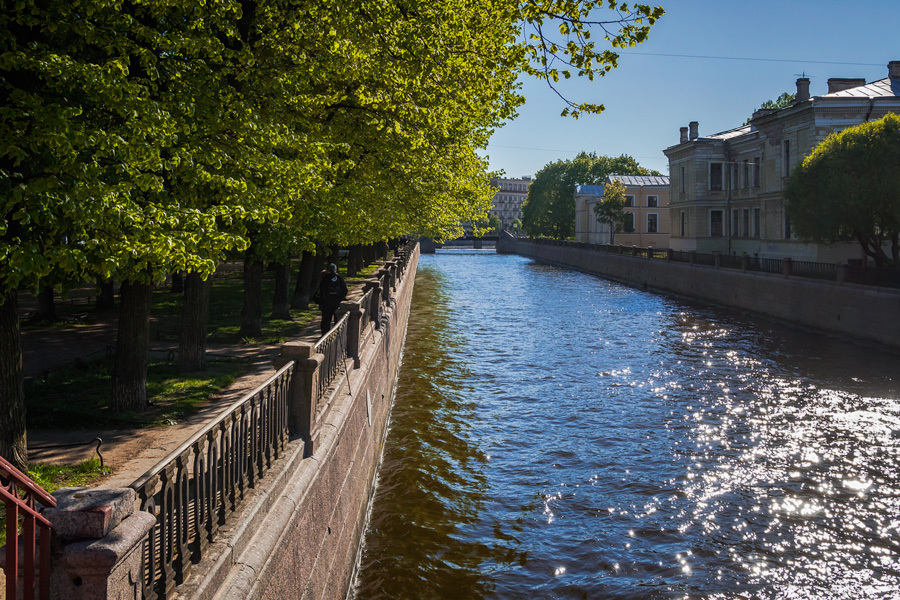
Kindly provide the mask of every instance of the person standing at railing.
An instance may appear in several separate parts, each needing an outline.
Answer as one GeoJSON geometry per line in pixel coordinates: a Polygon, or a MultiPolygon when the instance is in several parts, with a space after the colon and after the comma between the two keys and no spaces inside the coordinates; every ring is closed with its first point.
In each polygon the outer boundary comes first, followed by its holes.
{"type": "Polygon", "coordinates": [[[331,263],[321,277],[318,289],[313,300],[318,303],[322,312],[320,329],[323,336],[332,326],[332,322],[337,320],[335,314],[341,303],[347,297],[348,289],[344,280],[338,273],[337,264],[331,263]]]}

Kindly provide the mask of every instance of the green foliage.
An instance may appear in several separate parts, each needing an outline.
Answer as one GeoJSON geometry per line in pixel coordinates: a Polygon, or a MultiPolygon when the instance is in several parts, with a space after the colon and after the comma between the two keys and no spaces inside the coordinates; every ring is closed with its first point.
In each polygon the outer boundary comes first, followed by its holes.
{"type": "Polygon", "coordinates": [[[627,215],[624,209],[626,205],[626,188],[624,184],[621,180],[614,180],[605,185],[604,194],[603,198],[594,205],[594,211],[597,219],[601,222],[610,225],[615,233],[633,233],[633,228],[632,221],[627,219],[627,215]]]}
{"type": "Polygon", "coordinates": [[[219,390],[228,385],[249,368],[248,362],[241,360],[213,360],[205,372],[186,374],[179,373],[175,365],[163,362],[150,363],[147,373],[147,396],[152,406],[147,412],[113,414],[108,410],[111,381],[108,360],[99,360],[49,375],[46,379],[30,381],[26,386],[26,395],[28,427],[52,428],[139,427],[169,425],[184,419],[219,390]]]}
{"type": "MultiPolygon", "coordinates": [[[[762,103],[759,108],[760,110],[765,109],[779,109],[791,105],[796,97],[795,93],[784,92],[776,100],[767,100],[762,103]]],[[[751,119],[749,117],[744,124],[749,124],[751,119]]]]}
{"type": "Polygon", "coordinates": [[[580,184],[591,185],[601,184],[611,174],[630,175],[658,175],[658,173],[641,167],[635,159],[624,154],[618,157],[599,156],[593,153],[582,152],[574,160],[550,162],[537,173],[529,189],[528,195],[523,207],[523,226],[531,237],[545,236],[560,239],[573,238],[575,231],[575,203],[574,199],[575,187],[580,184]]]}
{"type": "Polygon", "coordinates": [[[28,474],[31,479],[47,492],[51,493],[62,487],[88,487],[105,475],[109,475],[113,471],[108,467],[101,467],[99,458],[92,458],[81,463],[72,465],[30,464],[28,474]]]}
{"type": "Polygon", "coordinates": [[[855,239],[878,266],[889,265],[900,267],[900,116],[889,114],[880,120],[861,124],[830,135],[791,174],[785,189],[786,211],[794,232],[801,238],[813,241],[830,243],[855,239]]]}

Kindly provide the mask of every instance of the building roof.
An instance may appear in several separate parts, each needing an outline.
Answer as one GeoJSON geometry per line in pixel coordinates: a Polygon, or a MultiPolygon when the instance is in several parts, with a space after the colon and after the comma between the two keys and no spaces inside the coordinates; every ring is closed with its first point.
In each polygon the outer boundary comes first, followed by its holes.
{"type": "Polygon", "coordinates": [[[611,180],[619,180],[627,186],[669,186],[669,176],[653,176],[631,175],[611,175],[606,179],[611,180]]]}
{"type": "Polygon", "coordinates": [[[886,78],[861,86],[855,87],[824,95],[821,97],[830,98],[866,98],[889,97],[896,97],[900,96],[900,79],[892,78],[886,78]]]}
{"type": "Polygon", "coordinates": [[[747,124],[733,129],[707,136],[702,136],[701,139],[725,140],[741,136],[747,134],[752,130],[751,125],[747,124]]]}

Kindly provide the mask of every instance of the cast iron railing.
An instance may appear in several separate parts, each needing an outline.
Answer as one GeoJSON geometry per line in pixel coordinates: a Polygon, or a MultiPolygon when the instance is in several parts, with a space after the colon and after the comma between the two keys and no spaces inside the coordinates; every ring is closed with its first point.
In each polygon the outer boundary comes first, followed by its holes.
{"type": "Polygon", "coordinates": [[[345,314],[332,329],[327,332],[314,346],[314,352],[324,356],[324,360],[319,367],[319,371],[316,406],[324,397],[328,389],[342,370],[346,368],[348,327],[349,315],[345,314]]]}
{"type": "Polygon", "coordinates": [[[24,573],[23,584],[23,600],[32,600],[36,597],[45,600],[49,597],[51,525],[41,514],[42,507],[56,507],[56,499],[41,488],[28,477],[0,456],[0,492],[5,508],[6,550],[4,573],[5,571],[6,600],[16,600],[17,596],[20,557],[24,573]],[[20,521],[21,527],[22,553],[19,555],[20,521]]]}
{"type": "Polygon", "coordinates": [[[720,253],[700,253],[693,251],[684,251],[609,244],[591,244],[542,238],[533,239],[523,238],[522,241],[543,245],[570,247],[626,256],[656,259],[666,259],[670,261],[709,266],[725,269],[738,269],[829,281],[847,282],[880,287],[889,287],[900,288],[900,269],[889,267],[874,267],[855,264],[852,260],[850,265],[793,260],[786,258],[763,258],[745,255],[739,256],[720,253]]]}
{"type": "Polygon", "coordinates": [[[144,546],[143,597],[148,600],[172,597],[175,584],[183,582],[190,573],[191,565],[199,561],[228,515],[236,510],[239,502],[281,455],[288,439],[287,402],[293,367],[290,362],[254,391],[236,402],[223,414],[194,435],[171,454],[130,486],[136,490],[141,509],[156,516],[157,522],[144,546]]]}
{"type": "Polygon", "coordinates": [[[359,302],[360,307],[362,310],[362,316],[360,320],[360,333],[364,332],[369,324],[373,321],[374,312],[371,309],[371,303],[373,292],[371,289],[364,293],[359,302]]]}

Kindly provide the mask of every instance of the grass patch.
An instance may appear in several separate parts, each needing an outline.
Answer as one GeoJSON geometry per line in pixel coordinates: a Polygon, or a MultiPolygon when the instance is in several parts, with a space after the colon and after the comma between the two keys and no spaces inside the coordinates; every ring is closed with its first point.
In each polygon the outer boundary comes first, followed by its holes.
{"type": "Polygon", "coordinates": [[[209,362],[207,370],[193,373],[180,373],[175,365],[164,362],[150,363],[147,374],[147,396],[151,406],[145,412],[113,414],[108,407],[112,387],[111,376],[112,360],[102,359],[48,375],[45,379],[29,381],[26,385],[27,427],[72,429],[104,427],[117,428],[140,428],[175,424],[191,414],[214,394],[231,383],[249,369],[249,362],[241,360],[217,360],[209,362]]]}
{"type": "MultiPolygon", "coordinates": [[[[240,336],[241,314],[243,303],[243,279],[240,267],[221,271],[213,279],[210,294],[210,308],[208,330],[209,343],[232,344],[272,344],[281,343],[294,336],[298,335],[305,326],[319,317],[319,310],[314,304],[307,310],[290,310],[291,320],[275,319],[271,318],[271,304],[274,293],[274,279],[270,271],[265,271],[262,283],[263,313],[262,324],[262,334],[259,338],[247,339],[240,336]]],[[[177,326],[181,318],[183,295],[173,293],[168,289],[157,289],[153,294],[152,315],[156,324],[151,337],[160,340],[177,341],[177,326]]]]}
{"type": "Polygon", "coordinates": [[[102,477],[111,473],[111,468],[100,466],[99,458],[92,458],[84,462],[74,465],[61,465],[39,464],[29,465],[29,477],[50,494],[61,487],[88,487],[97,481],[102,477]]]}
{"type": "MultiPolygon", "coordinates": [[[[107,467],[101,467],[99,459],[92,458],[84,462],[74,465],[63,465],[35,464],[29,465],[28,475],[35,483],[49,493],[63,487],[87,487],[93,484],[103,477],[111,473],[111,469],[107,467]]],[[[0,527],[0,547],[6,543],[6,527],[0,527]]],[[[4,505],[0,505],[0,522],[5,522],[6,511],[4,505]]]]}

